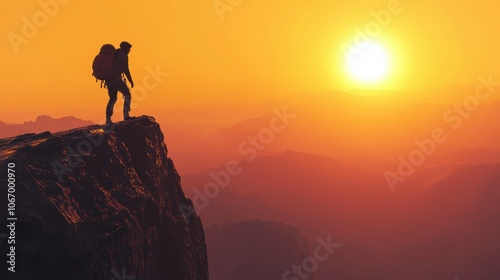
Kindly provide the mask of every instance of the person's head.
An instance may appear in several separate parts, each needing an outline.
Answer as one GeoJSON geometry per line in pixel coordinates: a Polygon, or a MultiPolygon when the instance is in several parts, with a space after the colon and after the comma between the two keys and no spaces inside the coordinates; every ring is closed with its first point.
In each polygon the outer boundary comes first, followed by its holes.
{"type": "Polygon", "coordinates": [[[131,44],[125,41],[124,41],[120,43],[120,47],[124,52],[128,54],[129,53],[132,46],[131,44]]]}

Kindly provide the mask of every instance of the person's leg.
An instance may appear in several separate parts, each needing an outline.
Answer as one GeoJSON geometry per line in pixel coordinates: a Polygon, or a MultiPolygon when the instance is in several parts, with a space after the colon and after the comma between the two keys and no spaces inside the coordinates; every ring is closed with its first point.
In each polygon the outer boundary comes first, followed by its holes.
{"type": "Polygon", "coordinates": [[[123,110],[124,120],[128,119],[129,117],[129,111],[131,110],[130,105],[131,107],[131,94],[129,89],[127,85],[122,81],[120,81],[118,89],[123,95],[124,97],[124,106],[123,110]]]}
{"type": "Polygon", "coordinates": [[[114,106],[117,100],[117,96],[118,90],[115,86],[111,85],[108,85],[108,90],[109,100],[106,109],[106,121],[109,122],[110,122],[111,117],[113,114],[113,112],[114,106]]]}

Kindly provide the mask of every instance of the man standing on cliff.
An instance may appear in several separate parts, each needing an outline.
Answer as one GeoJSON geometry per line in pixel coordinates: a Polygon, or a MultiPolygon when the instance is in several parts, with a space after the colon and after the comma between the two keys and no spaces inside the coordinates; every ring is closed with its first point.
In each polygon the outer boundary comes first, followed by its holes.
{"type": "Polygon", "coordinates": [[[106,112],[106,124],[110,125],[112,122],[111,117],[113,113],[114,106],[117,100],[117,94],[119,90],[122,93],[125,100],[124,103],[123,113],[124,115],[124,120],[128,120],[132,118],[129,115],[131,100],[131,94],[129,89],[124,78],[122,80],[122,74],[124,74],[130,83],[132,88],[134,87],[134,83],[130,73],[128,62],[128,55],[132,46],[130,43],[124,41],[120,43],[120,48],[114,52],[112,68],[112,73],[111,78],[105,81],[108,89],[109,101],[107,105],[106,112]]]}

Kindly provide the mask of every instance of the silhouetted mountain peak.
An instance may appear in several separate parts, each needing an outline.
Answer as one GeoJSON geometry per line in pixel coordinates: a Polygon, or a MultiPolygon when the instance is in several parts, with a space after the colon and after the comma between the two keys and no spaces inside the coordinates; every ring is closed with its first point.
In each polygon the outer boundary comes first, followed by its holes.
{"type": "Polygon", "coordinates": [[[10,137],[22,134],[33,133],[39,133],[45,131],[57,132],[64,131],[75,128],[88,126],[93,124],[93,122],[85,120],[80,119],[73,116],[69,116],[60,118],[53,118],[47,115],[40,115],[33,121],[26,121],[21,124],[9,124],[0,122],[1,131],[0,129],[0,138],[10,137]]]}
{"type": "Polygon", "coordinates": [[[35,122],[39,122],[46,121],[54,120],[55,119],[47,115],[41,115],[37,117],[35,121],[35,122]]]}

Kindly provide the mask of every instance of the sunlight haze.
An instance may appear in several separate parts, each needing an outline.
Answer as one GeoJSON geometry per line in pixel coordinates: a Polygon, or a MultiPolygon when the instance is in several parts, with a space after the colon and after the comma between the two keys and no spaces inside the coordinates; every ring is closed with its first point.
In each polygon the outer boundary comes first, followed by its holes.
{"type": "Polygon", "coordinates": [[[372,85],[369,89],[411,92],[459,85],[475,86],[478,76],[491,74],[500,76],[497,64],[499,60],[500,40],[497,35],[500,25],[494,10],[486,3],[478,6],[476,1],[357,1],[355,5],[350,1],[261,1],[243,1],[229,10],[216,11],[213,1],[151,1],[147,2],[101,1],[10,1],[1,3],[3,40],[0,44],[2,65],[0,79],[5,103],[11,104],[0,113],[0,119],[7,121],[32,119],[43,112],[56,116],[73,115],[99,120],[107,94],[93,81],[90,64],[103,43],[119,44],[123,39],[131,42],[133,46],[130,56],[131,70],[138,86],[149,73],[147,69],[157,67],[169,75],[153,90],[148,91],[136,113],[147,113],[146,107],[156,105],[168,107],[195,104],[209,100],[223,100],[229,102],[263,101],[274,96],[292,94],[298,91],[346,91],[364,87],[353,81],[345,67],[345,45],[355,45],[361,36],[376,35],[372,39],[381,43],[391,60],[391,70],[383,82],[372,85]],[[53,12],[46,21],[40,14],[45,8],[53,12]]]}

